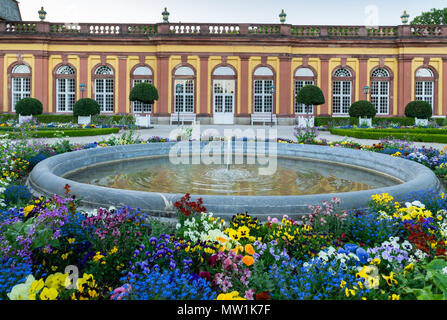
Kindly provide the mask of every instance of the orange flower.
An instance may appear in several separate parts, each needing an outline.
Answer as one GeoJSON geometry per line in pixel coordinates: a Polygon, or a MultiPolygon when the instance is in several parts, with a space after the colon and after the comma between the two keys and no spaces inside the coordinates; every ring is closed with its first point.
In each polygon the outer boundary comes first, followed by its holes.
{"type": "Polygon", "coordinates": [[[244,256],[242,260],[245,265],[250,266],[254,264],[254,258],[251,256],[244,256]]]}
{"type": "Polygon", "coordinates": [[[245,247],[245,252],[251,255],[252,255],[256,252],[255,251],[251,244],[247,244],[245,247]]]}

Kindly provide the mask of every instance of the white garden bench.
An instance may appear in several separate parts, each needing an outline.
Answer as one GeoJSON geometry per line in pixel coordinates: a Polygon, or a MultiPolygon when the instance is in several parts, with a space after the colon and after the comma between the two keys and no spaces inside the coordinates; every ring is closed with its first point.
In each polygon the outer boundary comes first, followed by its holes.
{"type": "Polygon", "coordinates": [[[149,114],[144,114],[140,115],[135,115],[135,122],[136,126],[140,127],[144,127],[149,128],[151,125],[151,115],[149,114]]]}
{"type": "Polygon", "coordinates": [[[172,113],[170,117],[170,125],[172,125],[174,121],[178,123],[181,122],[183,126],[184,122],[190,122],[195,124],[196,120],[196,114],[190,113],[183,113],[177,114],[179,113],[172,113]]]}
{"type": "Polygon", "coordinates": [[[273,123],[277,124],[277,119],[275,114],[265,113],[253,113],[255,114],[251,114],[251,125],[252,125],[256,122],[262,122],[265,126],[265,123],[273,123]]]}

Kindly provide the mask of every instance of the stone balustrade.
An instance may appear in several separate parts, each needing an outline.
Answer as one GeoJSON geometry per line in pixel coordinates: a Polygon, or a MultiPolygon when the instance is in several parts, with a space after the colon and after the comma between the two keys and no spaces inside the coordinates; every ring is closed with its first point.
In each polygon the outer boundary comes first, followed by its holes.
{"type": "Polygon", "coordinates": [[[305,26],[285,24],[235,24],[203,23],[170,23],[144,24],[76,23],[30,22],[18,22],[0,21],[0,34],[6,35],[15,34],[62,36],[63,35],[97,37],[129,36],[133,37],[164,36],[202,36],[207,35],[215,37],[235,37],[239,36],[252,37],[326,38],[340,39],[373,38],[438,38],[447,37],[447,26],[434,26],[410,25],[370,27],[360,26],[305,26]]]}

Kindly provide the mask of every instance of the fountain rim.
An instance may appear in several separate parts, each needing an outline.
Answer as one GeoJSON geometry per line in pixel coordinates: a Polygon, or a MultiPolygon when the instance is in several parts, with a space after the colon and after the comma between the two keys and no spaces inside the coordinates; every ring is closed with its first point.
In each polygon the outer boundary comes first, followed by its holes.
{"type": "MultiPolygon", "coordinates": [[[[349,159],[365,163],[365,158],[374,165],[386,167],[388,171],[393,170],[408,178],[404,179],[393,176],[404,181],[403,184],[369,190],[348,192],[344,193],[311,195],[257,196],[197,195],[191,195],[193,199],[202,198],[209,209],[214,213],[224,215],[233,214],[247,210],[253,211],[260,210],[263,215],[269,213],[273,216],[282,216],[282,213],[292,215],[296,213],[303,214],[310,204],[320,203],[333,197],[340,197],[348,209],[359,207],[360,202],[366,203],[366,199],[371,200],[371,195],[383,193],[396,194],[396,199],[413,191],[442,188],[439,181],[430,169],[418,163],[409,160],[369,151],[313,145],[274,143],[279,151],[278,156],[288,155],[293,156],[301,152],[314,153],[328,158],[349,159]]],[[[142,209],[161,216],[172,216],[172,204],[185,194],[147,192],[110,188],[85,184],[63,178],[65,161],[76,162],[89,161],[96,164],[104,162],[95,160],[102,157],[114,157],[118,160],[135,158],[135,153],[160,152],[166,153],[175,142],[161,142],[86,149],[57,155],[44,160],[35,166],[28,178],[27,184],[35,195],[51,196],[54,194],[63,195],[65,185],[69,184],[73,193],[79,199],[84,197],[83,203],[88,207],[129,206],[142,209]],[[134,156],[128,156],[132,151],[134,156]]],[[[200,142],[200,147],[210,142],[200,142]]],[[[159,153],[150,153],[154,155],[164,155],[159,153]]]]}

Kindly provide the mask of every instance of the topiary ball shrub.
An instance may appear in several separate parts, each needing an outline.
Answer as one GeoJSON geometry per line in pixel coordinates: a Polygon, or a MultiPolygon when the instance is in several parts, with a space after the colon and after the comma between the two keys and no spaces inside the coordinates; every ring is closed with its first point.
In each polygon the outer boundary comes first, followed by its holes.
{"type": "Polygon", "coordinates": [[[16,113],[22,116],[32,116],[42,114],[43,110],[43,106],[41,102],[37,99],[33,98],[24,98],[20,100],[19,100],[16,105],[15,107],[16,113]]]}
{"type": "Polygon", "coordinates": [[[350,117],[354,117],[356,118],[360,117],[365,118],[363,117],[370,118],[374,118],[377,112],[375,106],[370,102],[365,100],[361,100],[361,101],[354,102],[350,107],[349,109],[349,113],[350,117]]]}
{"type": "Polygon", "coordinates": [[[159,97],[158,95],[158,91],[155,86],[149,83],[147,83],[143,82],[136,85],[132,89],[129,97],[130,101],[139,101],[145,104],[153,104],[156,99],[157,101],[159,97]]]}
{"type": "Polygon", "coordinates": [[[405,116],[411,118],[425,119],[429,119],[432,115],[432,107],[429,103],[424,101],[417,100],[409,103],[407,105],[405,109],[405,116]]]}
{"type": "Polygon", "coordinates": [[[76,116],[84,116],[86,117],[96,115],[100,113],[100,105],[95,100],[88,98],[85,98],[78,100],[73,107],[73,115],[76,116]]]}
{"type": "Polygon", "coordinates": [[[28,188],[24,186],[20,186],[12,185],[6,188],[3,194],[6,205],[10,206],[14,205],[27,203],[31,200],[32,196],[28,188]]]}

